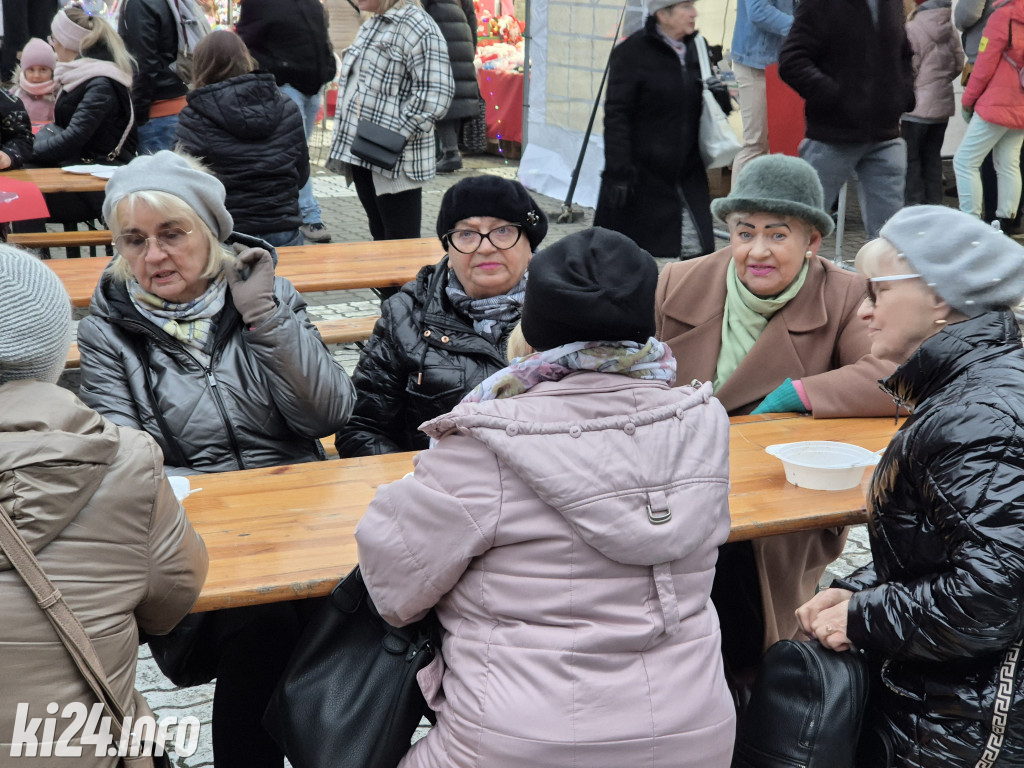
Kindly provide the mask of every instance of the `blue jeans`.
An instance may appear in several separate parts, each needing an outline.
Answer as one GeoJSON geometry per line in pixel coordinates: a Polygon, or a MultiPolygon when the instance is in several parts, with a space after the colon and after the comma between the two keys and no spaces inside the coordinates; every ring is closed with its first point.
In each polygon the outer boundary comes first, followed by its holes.
{"type": "MultiPolygon", "coordinates": [[[[319,92],[311,96],[305,94],[288,84],[280,85],[281,92],[292,100],[299,108],[302,118],[307,145],[311,137],[319,108],[320,100],[319,92]]],[[[304,224],[322,223],[322,216],[320,207],[313,194],[311,177],[299,191],[299,204],[300,212],[304,224]]]]}
{"type": "Polygon", "coordinates": [[[301,231],[297,229],[292,230],[282,231],[267,233],[260,233],[256,236],[264,240],[276,248],[282,247],[303,245],[304,239],[301,231]]]}
{"type": "Polygon", "coordinates": [[[992,152],[997,182],[997,203],[995,213],[997,218],[1011,219],[1015,217],[1021,194],[1020,155],[1024,132],[987,122],[975,113],[953,157],[960,211],[980,218],[983,213],[983,198],[980,166],[987,153],[992,152]]]}
{"type": "Polygon", "coordinates": [[[163,149],[173,150],[175,145],[175,134],[179,118],[176,114],[162,117],[152,118],[146,123],[138,128],[138,139],[139,145],[138,154],[153,154],[163,149]]]}
{"type": "Polygon", "coordinates": [[[799,155],[816,169],[824,191],[824,204],[827,208],[834,203],[842,186],[856,173],[858,181],[858,194],[865,230],[869,238],[877,238],[882,225],[894,214],[904,206],[907,160],[906,144],[902,138],[875,143],[827,143],[805,138],[799,146],[799,155]]]}

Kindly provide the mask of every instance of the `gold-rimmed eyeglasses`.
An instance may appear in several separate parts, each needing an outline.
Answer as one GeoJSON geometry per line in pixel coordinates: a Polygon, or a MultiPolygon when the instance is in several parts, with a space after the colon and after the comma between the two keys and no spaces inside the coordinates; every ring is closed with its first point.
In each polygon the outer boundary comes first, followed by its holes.
{"type": "Polygon", "coordinates": [[[143,255],[148,251],[149,241],[155,239],[159,248],[169,255],[173,255],[181,251],[188,244],[188,236],[194,231],[174,227],[161,230],[152,236],[146,236],[136,233],[127,233],[119,235],[114,241],[114,247],[120,254],[128,258],[135,258],[143,255]]]}
{"type": "Polygon", "coordinates": [[[875,277],[867,279],[866,294],[865,298],[874,306],[877,302],[877,295],[874,289],[874,283],[898,281],[913,279],[922,277],[920,274],[912,273],[895,275],[875,277]]]}

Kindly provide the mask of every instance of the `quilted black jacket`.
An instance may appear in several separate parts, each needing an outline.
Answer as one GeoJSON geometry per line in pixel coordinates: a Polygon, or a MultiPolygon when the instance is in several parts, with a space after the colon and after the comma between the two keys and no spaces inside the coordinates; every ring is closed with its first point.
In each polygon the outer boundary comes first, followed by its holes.
{"type": "Polygon", "coordinates": [[[149,432],[161,447],[170,473],[227,471],[323,459],[319,438],[334,433],[346,420],[353,401],[352,385],[344,371],[334,361],[305,313],[306,303],[290,283],[279,276],[274,282],[278,310],[256,328],[246,328],[229,297],[217,321],[212,361],[206,368],[184,345],[143,318],[130,302],[125,284],[105,273],[93,296],[89,315],[79,323],[78,340],[81,352],[81,400],[113,422],[149,432]],[[153,403],[157,401],[172,440],[166,439],[153,403]]]}
{"type": "Polygon", "coordinates": [[[476,18],[472,0],[424,0],[423,7],[436,23],[446,41],[455,85],[455,94],[444,119],[453,119],[475,117],[479,114],[479,90],[474,62],[476,50],[476,18]]]}
{"type": "Polygon", "coordinates": [[[251,73],[199,88],[187,94],[188,106],[180,113],[176,136],[179,146],[189,153],[202,159],[227,189],[226,205],[234,219],[236,229],[251,235],[297,229],[302,223],[298,205],[298,192],[309,177],[309,163],[301,113],[293,101],[282,94],[270,73],[251,73]]]}
{"type": "Polygon", "coordinates": [[[33,137],[30,118],[22,101],[5,90],[0,89],[0,150],[6,153],[11,159],[10,169],[20,168],[28,161],[32,159],[33,137]]]}
{"type": "Polygon", "coordinates": [[[497,346],[475,332],[471,320],[456,313],[445,293],[448,276],[448,260],[446,256],[439,264],[424,266],[415,279],[382,304],[381,317],[363,351],[352,378],[358,394],[350,422],[336,434],[336,447],[341,458],[425,449],[429,439],[417,429],[423,422],[448,412],[478,383],[506,365],[505,350],[507,339],[503,338],[497,346]]]}
{"type": "Polygon", "coordinates": [[[850,641],[886,661],[873,691],[874,730],[890,741],[903,766],[956,768],[980,765],[983,752],[992,746],[993,722],[1005,720],[1006,730],[996,765],[1024,766],[1024,657],[1005,667],[1007,650],[1024,635],[1024,353],[1018,328],[1010,311],[992,312],[951,326],[928,340],[883,384],[895,397],[911,406],[914,412],[893,439],[873,475],[868,496],[873,563],[836,585],[856,590],[847,616],[850,641]]]}
{"type": "MultiPolygon", "coordinates": [[[[107,156],[118,146],[131,117],[130,93],[126,87],[106,77],[94,77],[70,92],[62,92],[56,100],[54,125],[63,130],[50,135],[45,128],[34,138],[33,161],[42,166],[54,166],[86,162],[109,163],[107,156]]],[[[135,156],[137,148],[137,128],[133,125],[117,159],[120,162],[127,162],[135,156]]]]}
{"type": "Polygon", "coordinates": [[[136,60],[137,72],[133,82],[132,92],[138,125],[148,122],[150,107],[153,101],[179,98],[187,93],[187,87],[169,67],[177,58],[178,35],[173,15],[167,0],[125,0],[119,17],[118,31],[130,53],[136,60]]]}

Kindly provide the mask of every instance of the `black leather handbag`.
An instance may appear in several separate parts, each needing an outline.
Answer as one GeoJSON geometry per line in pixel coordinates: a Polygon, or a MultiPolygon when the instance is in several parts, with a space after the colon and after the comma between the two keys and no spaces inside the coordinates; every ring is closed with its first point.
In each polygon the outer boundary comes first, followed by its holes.
{"type": "Polygon", "coordinates": [[[401,133],[385,128],[365,119],[358,119],[355,138],[351,146],[351,153],[358,158],[386,170],[393,170],[402,154],[406,139],[401,133]]]}
{"type": "Polygon", "coordinates": [[[433,612],[421,621],[399,629],[386,624],[372,604],[358,566],[331,592],[329,601],[307,626],[272,698],[263,722],[295,768],[394,768],[409,749],[412,735],[423,716],[430,714],[415,675],[432,660],[439,645],[440,629],[433,612]]]}
{"type": "Polygon", "coordinates": [[[739,726],[732,764],[736,768],[854,768],[863,718],[867,703],[869,674],[867,661],[862,654],[852,651],[837,653],[815,642],[781,640],[769,648],[763,660],[753,687],[750,700],[739,726]]]}

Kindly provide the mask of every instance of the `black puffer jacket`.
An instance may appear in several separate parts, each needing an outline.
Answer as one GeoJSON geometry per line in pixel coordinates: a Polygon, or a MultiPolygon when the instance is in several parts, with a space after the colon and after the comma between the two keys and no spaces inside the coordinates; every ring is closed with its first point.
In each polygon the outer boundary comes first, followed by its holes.
{"type": "Polygon", "coordinates": [[[162,448],[169,473],[226,471],[316,460],[324,457],[318,438],[334,433],[346,420],[353,401],[352,383],[331,356],[305,313],[306,302],[286,279],[275,278],[276,312],[258,326],[247,329],[232,302],[229,289],[226,306],[217,320],[212,360],[207,368],[184,345],[142,317],[130,301],[125,283],[105,273],[93,296],[89,315],[78,324],[82,378],[80,399],[116,424],[148,431],[162,448]],[[173,439],[166,439],[154,406],[154,399],[173,439]]]}
{"type": "MultiPolygon", "coordinates": [[[[46,166],[54,166],[78,163],[109,163],[108,156],[119,144],[131,117],[130,93],[126,87],[106,77],[94,77],[70,92],[63,91],[56,100],[54,125],[62,130],[58,133],[49,133],[45,126],[35,137],[33,159],[35,163],[46,166]]],[[[116,161],[125,163],[135,156],[138,144],[136,127],[133,123],[116,161]]]]}
{"type": "Polygon", "coordinates": [[[444,120],[476,117],[479,112],[479,90],[474,62],[476,50],[476,18],[472,0],[425,0],[423,7],[438,25],[446,42],[455,86],[455,94],[444,120]]]}
{"type": "Polygon", "coordinates": [[[445,292],[448,279],[447,255],[440,263],[422,268],[416,279],[382,304],[381,316],[353,374],[357,397],[351,420],[336,434],[336,447],[341,458],[425,449],[429,439],[417,429],[425,421],[448,412],[474,387],[488,376],[506,366],[505,351],[507,336],[497,346],[475,332],[471,320],[456,313],[445,292]]]}
{"type": "Polygon", "coordinates": [[[894,396],[912,406],[914,412],[893,439],[873,475],[868,496],[873,563],[836,585],[856,590],[849,607],[847,634],[853,643],[885,661],[878,684],[873,689],[874,730],[893,743],[899,766],[930,768],[974,768],[989,745],[994,720],[1006,715],[1006,731],[998,760],[985,765],[1024,766],[1024,653],[1009,668],[1004,665],[1008,650],[1024,635],[1024,360],[1020,334],[1011,312],[991,312],[951,326],[929,339],[884,384],[894,396]]]}
{"type": "Polygon", "coordinates": [[[236,32],[246,44],[262,70],[272,73],[279,85],[289,84],[306,95],[315,95],[323,85],[334,77],[336,65],[328,35],[326,12],[319,0],[242,0],[239,7],[239,17],[236,32]]]}
{"type": "Polygon", "coordinates": [[[179,98],[187,93],[187,87],[169,67],[177,59],[177,44],[178,36],[173,15],[167,0],[126,0],[122,7],[118,24],[118,32],[137,64],[137,73],[133,81],[132,94],[136,110],[137,124],[142,125],[148,121],[150,107],[153,101],[179,98]]]}
{"type": "Polygon", "coordinates": [[[270,73],[251,73],[192,90],[188,95],[188,106],[180,113],[176,137],[181,148],[204,161],[227,189],[226,205],[234,219],[236,229],[252,235],[296,229],[302,222],[298,204],[298,192],[309,177],[309,162],[301,114],[295,103],[281,93],[270,73]]]}

